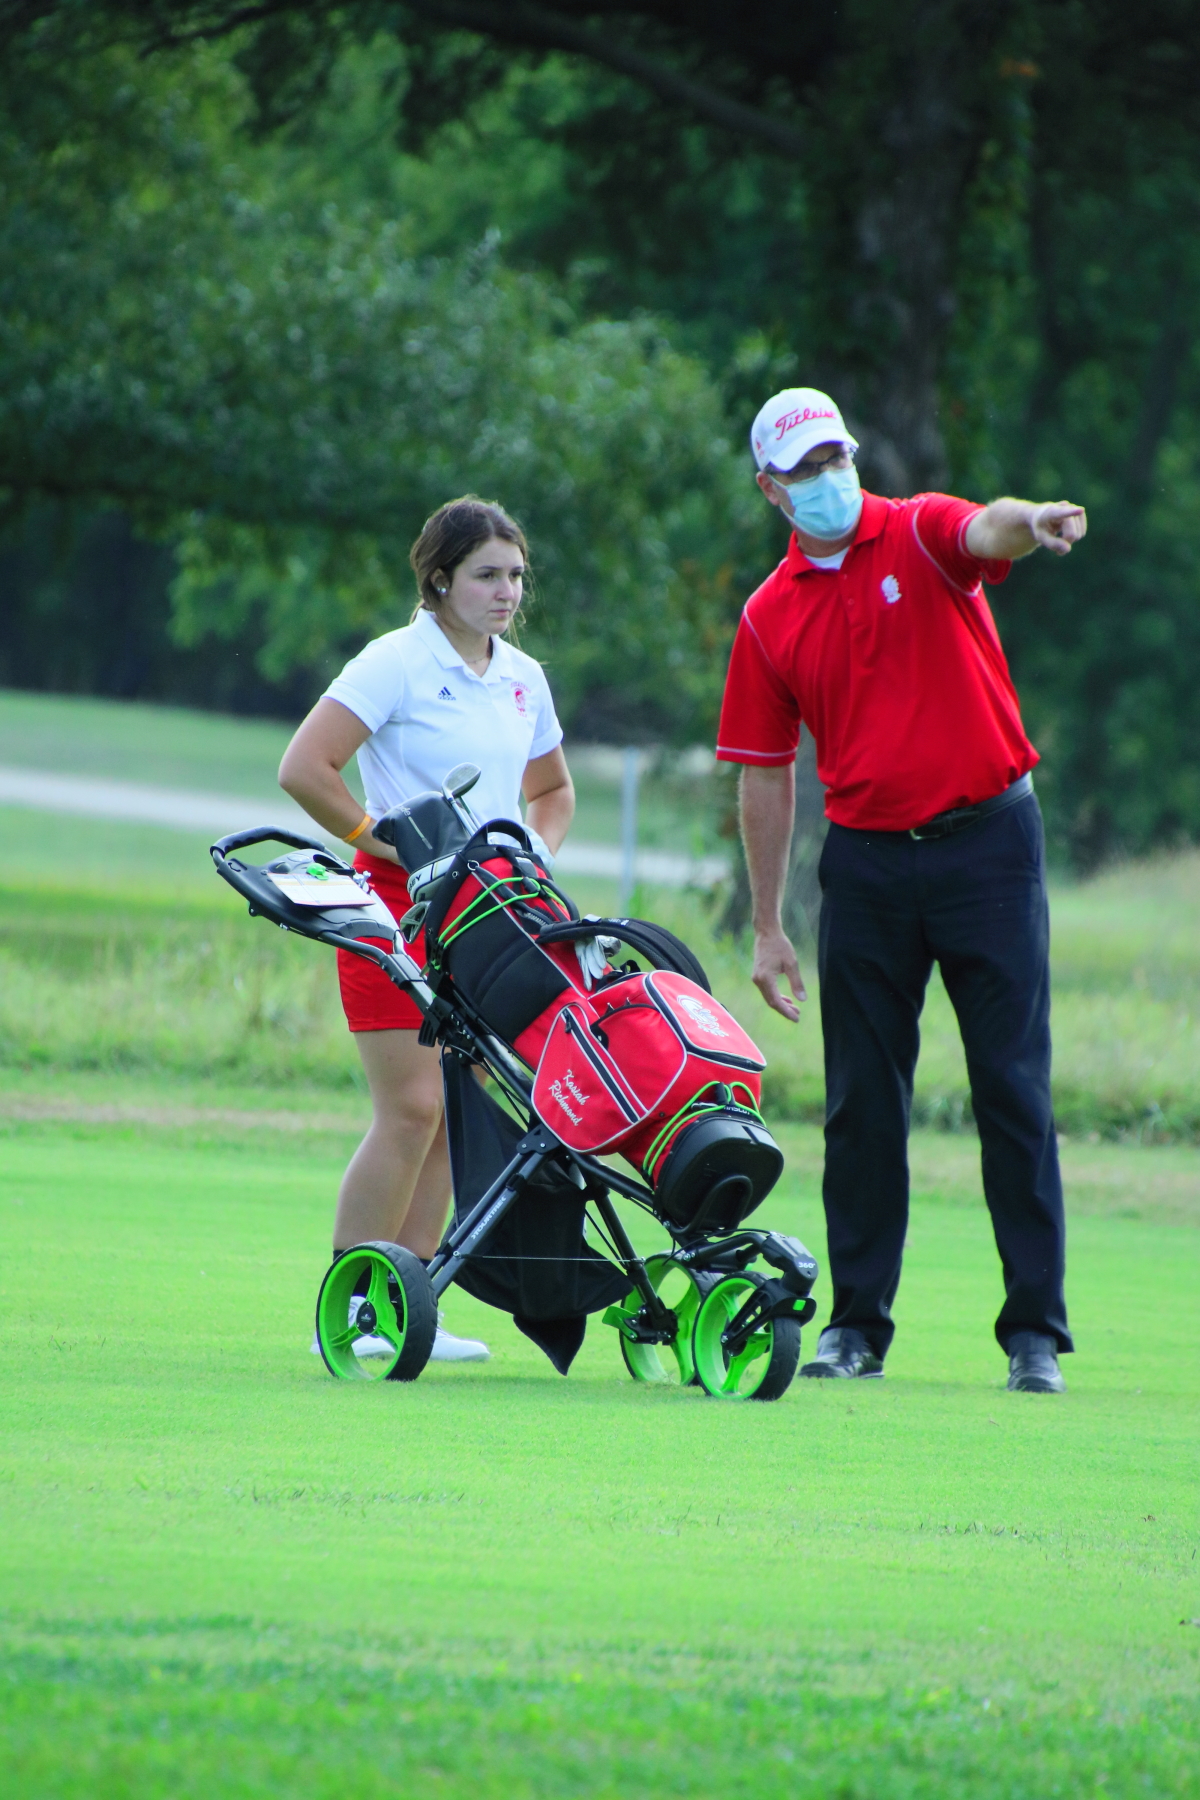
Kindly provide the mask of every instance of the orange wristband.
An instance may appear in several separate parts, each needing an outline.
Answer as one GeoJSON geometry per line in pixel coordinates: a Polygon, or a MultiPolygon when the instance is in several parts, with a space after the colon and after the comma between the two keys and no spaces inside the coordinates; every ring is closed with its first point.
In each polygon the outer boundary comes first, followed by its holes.
{"type": "Polygon", "coordinates": [[[374,822],[369,814],[364,813],[362,820],[354,831],[344,837],[343,841],[348,844],[352,843],[374,822]]]}

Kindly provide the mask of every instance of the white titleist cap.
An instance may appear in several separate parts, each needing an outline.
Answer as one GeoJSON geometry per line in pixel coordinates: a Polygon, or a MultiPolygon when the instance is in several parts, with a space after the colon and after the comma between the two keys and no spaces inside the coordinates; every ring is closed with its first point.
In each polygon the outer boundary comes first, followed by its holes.
{"type": "Polygon", "coordinates": [[[829,396],[817,390],[806,388],[789,388],[781,391],[768,400],[755,419],[750,435],[752,448],[759,470],[771,465],[782,471],[789,471],[814,445],[840,442],[853,449],[859,448],[857,442],[847,431],[839,409],[829,396]]]}

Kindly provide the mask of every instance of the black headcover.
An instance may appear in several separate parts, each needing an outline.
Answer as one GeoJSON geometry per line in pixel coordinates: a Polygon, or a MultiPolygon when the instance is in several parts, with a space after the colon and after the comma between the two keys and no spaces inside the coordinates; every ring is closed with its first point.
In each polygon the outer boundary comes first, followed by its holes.
{"type": "MultiPolygon", "coordinates": [[[[566,1176],[548,1165],[532,1181],[456,1275],[456,1284],[487,1304],[512,1313],[518,1328],[542,1349],[564,1376],[583,1341],[587,1316],[626,1296],[632,1283],[627,1275],[583,1241],[584,1195],[566,1176]]],[[[443,1057],[446,1121],[453,1179],[455,1223],[466,1215],[511,1161],[525,1130],[481,1087],[462,1058],[448,1053],[443,1057]]]]}
{"type": "Polygon", "coordinates": [[[479,826],[464,798],[481,779],[479,766],[463,763],[450,770],[439,789],[422,792],[387,812],[373,827],[374,835],[395,847],[401,864],[411,874],[428,870],[435,863],[447,864],[470,839],[479,826]]]}
{"type": "Polygon", "coordinates": [[[373,835],[396,849],[402,867],[411,873],[424,868],[432,862],[455,855],[469,840],[475,828],[467,823],[454,802],[442,792],[430,790],[419,794],[388,812],[372,828],[373,835]]]}
{"type": "Polygon", "coordinates": [[[399,858],[399,865],[411,873],[445,857],[453,857],[469,840],[476,827],[466,824],[453,800],[431,789],[427,794],[415,794],[401,806],[395,806],[371,827],[371,835],[392,846],[399,858]]]}

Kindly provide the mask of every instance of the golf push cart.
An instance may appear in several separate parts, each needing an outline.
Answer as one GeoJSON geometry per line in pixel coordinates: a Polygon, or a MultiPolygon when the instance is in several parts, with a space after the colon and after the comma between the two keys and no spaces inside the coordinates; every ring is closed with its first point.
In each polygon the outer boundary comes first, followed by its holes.
{"type": "Polygon", "coordinates": [[[251,915],[372,962],[418,1004],[423,1044],[440,1045],[454,1198],[451,1224],[429,1265],[393,1242],[361,1242],[337,1256],[322,1282],[316,1308],[317,1338],[328,1370],[339,1379],[414,1380],[431,1356],[439,1297],[452,1282],[506,1312],[565,1375],[594,1311],[615,1328],[627,1369],[636,1381],[700,1385],[710,1395],[763,1400],[779,1398],[793,1378],[818,1266],[798,1239],[743,1224],[773,1186],[784,1160],[759,1112],[762,1054],[711,992],[705,972],[686,945],[661,926],[625,918],[585,917],[552,880],[521,822],[476,820],[464,801],[480,772],[466,764],[374,824],[374,835],[396,848],[413,905],[399,923],[359,873],[315,839],[268,827],[230,834],[210,848],[218,873],[248,901],[251,915]],[[637,1254],[612,1196],[641,1206],[665,1230],[670,1246],[647,1257],[637,1254]],[[266,864],[247,862],[240,853],[262,842],[290,847],[266,864]],[[424,965],[409,950],[423,937],[424,965]],[[636,1175],[612,1165],[619,1154],[636,1175]]]}

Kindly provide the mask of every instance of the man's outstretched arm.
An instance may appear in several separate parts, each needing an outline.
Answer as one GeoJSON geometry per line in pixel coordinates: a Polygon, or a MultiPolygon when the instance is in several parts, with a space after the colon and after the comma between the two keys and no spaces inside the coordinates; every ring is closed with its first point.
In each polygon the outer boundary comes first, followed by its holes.
{"type": "Polygon", "coordinates": [[[1067,502],[1035,503],[1006,496],[994,501],[971,519],[965,534],[965,546],[971,555],[981,560],[1018,560],[1041,546],[1060,556],[1068,554],[1073,544],[1083,538],[1088,527],[1084,508],[1067,502]]]}
{"type": "Polygon", "coordinates": [[[795,773],[793,763],[778,767],[743,766],[739,790],[741,829],[751,887],[754,958],[752,978],[768,1005],[794,1023],[799,1017],[799,1006],[779,990],[779,978],[784,976],[798,1002],[807,998],[795,951],[782,926],[782,905],[793,825],[795,800],[795,773]]]}

